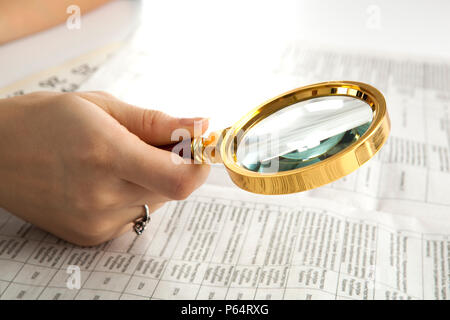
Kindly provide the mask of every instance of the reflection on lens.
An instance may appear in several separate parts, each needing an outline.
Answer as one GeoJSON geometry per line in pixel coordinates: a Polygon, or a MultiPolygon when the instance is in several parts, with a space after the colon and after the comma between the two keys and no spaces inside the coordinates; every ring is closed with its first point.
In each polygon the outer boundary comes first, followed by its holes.
{"type": "Polygon", "coordinates": [[[316,98],[300,102],[282,109],[262,120],[246,132],[237,149],[237,163],[241,166],[254,172],[269,173],[291,170],[304,167],[321,161],[345,149],[359,139],[368,129],[372,121],[373,115],[371,107],[365,102],[355,98],[344,96],[329,96],[331,97],[316,98]]]}

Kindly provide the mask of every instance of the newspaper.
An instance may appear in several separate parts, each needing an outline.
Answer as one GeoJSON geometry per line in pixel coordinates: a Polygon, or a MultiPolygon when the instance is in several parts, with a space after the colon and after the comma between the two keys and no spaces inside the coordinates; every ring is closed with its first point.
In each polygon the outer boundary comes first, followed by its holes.
{"type": "Polygon", "coordinates": [[[292,43],[284,52],[269,81],[250,88],[245,96],[232,96],[240,92],[233,91],[214,101],[218,108],[207,106],[219,92],[211,86],[204,92],[206,98],[194,105],[185,91],[171,97],[172,104],[163,100],[170,92],[149,93],[148,87],[156,80],[142,70],[142,64],[152,59],[152,52],[128,48],[102,66],[88,81],[84,82],[105,58],[82,62],[87,73],[81,75],[73,65],[49,75],[62,81],[62,85],[46,86],[49,76],[1,91],[2,96],[26,93],[36,88],[61,91],[80,90],[106,90],[131,103],[145,106],[147,100],[163,102],[155,108],[187,114],[208,111],[221,120],[212,126],[223,126],[239,119],[238,111],[244,112],[271,97],[293,87],[315,82],[341,79],[367,82],[380,89],[385,96],[392,123],[392,135],[377,156],[354,173],[332,184],[304,193],[286,196],[256,196],[233,187],[223,167],[214,167],[207,184],[185,201],[171,202],[152,215],[152,223],[141,237],[131,232],[94,248],[77,247],[56,238],[4,211],[0,212],[0,299],[448,299],[450,291],[450,151],[450,64],[304,48],[292,43]],[[240,105],[232,110],[225,107],[234,101],[240,105]],[[65,87],[73,82],[77,86],[65,87]]]}
{"type": "Polygon", "coordinates": [[[267,197],[254,195],[230,188],[206,185],[185,201],[171,202],[152,215],[152,222],[142,237],[131,232],[98,247],[82,248],[64,242],[6,213],[0,214],[0,287],[1,299],[448,299],[449,249],[450,222],[446,220],[425,220],[348,207],[324,200],[294,196],[267,197]],[[79,268],[80,272],[78,280],[75,271],[79,268]]]}

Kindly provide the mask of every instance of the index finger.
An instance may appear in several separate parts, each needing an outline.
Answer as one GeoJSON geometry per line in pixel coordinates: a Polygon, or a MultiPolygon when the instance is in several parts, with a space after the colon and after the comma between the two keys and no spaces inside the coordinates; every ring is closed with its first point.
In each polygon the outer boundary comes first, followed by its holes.
{"type": "Polygon", "coordinates": [[[202,165],[186,163],[182,158],[171,152],[159,149],[147,144],[135,136],[131,134],[118,148],[114,166],[119,177],[139,185],[149,190],[175,200],[181,200],[187,197],[206,180],[210,169],[209,165],[202,165]]]}

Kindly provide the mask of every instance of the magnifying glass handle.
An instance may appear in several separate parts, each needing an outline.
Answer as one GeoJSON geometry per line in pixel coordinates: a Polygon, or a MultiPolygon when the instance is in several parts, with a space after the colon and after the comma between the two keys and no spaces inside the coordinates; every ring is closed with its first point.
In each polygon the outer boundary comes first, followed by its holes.
{"type": "Polygon", "coordinates": [[[219,150],[220,144],[228,128],[217,132],[213,132],[207,137],[197,137],[192,139],[188,139],[173,143],[168,145],[158,146],[158,148],[168,151],[173,152],[186,159],[190,159],[196,164],[205,164],[222,163],[219,150]]]}

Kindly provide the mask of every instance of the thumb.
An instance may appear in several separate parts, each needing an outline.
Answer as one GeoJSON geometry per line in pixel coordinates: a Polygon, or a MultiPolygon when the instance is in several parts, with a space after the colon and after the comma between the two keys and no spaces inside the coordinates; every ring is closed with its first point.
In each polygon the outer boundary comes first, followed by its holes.
{"type": "Polygon", "coordinates": [[[126,103],[107,93],[101,92],[78,92],[79,96],[97,105],[103,109],[131,132],[147,143],[158,146],[172,143],[172,133],[177,129],[185,129],[190,133],[191,137],[200,136],[208,129],[208,119],[202,118],[176,118],[164,113],[160,111],[140,108],[126,103]]]}

